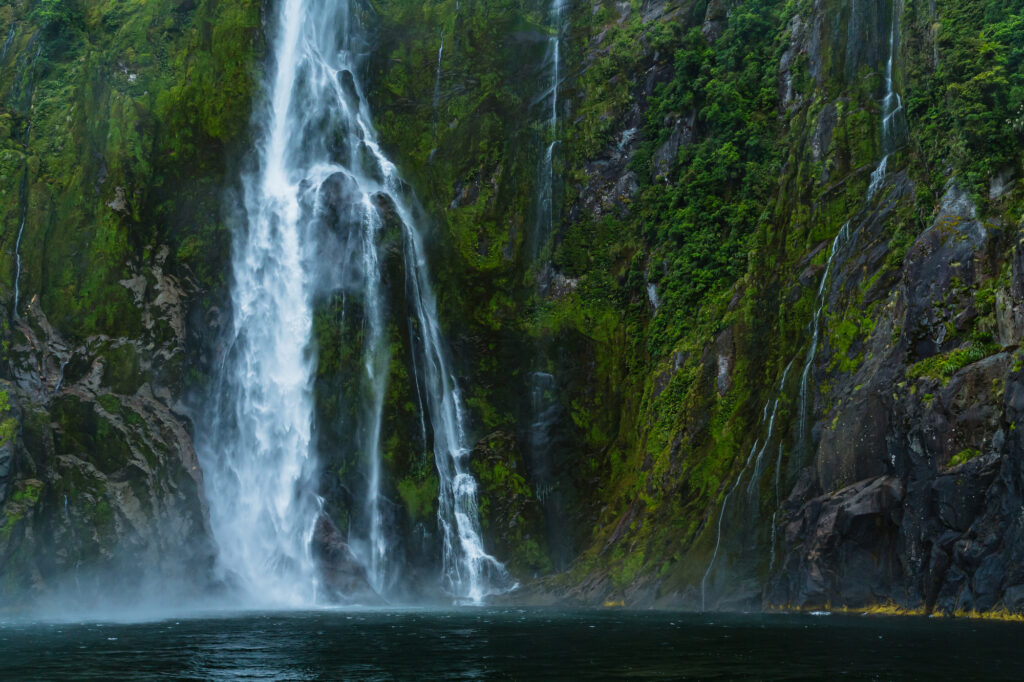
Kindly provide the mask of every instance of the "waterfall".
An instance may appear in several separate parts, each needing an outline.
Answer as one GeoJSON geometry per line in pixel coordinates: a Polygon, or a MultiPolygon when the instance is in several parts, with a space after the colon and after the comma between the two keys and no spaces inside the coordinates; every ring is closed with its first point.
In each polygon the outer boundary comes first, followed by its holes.
{"type": "Polygon", "coordinates": [[[549,89],[542,96],[542,100],[550,99],[550,106],[547,111],[546,127],[549,139],[538,170],[538,189],[539,193],[535,233],[533,237],[532,255],[535,259],[540,253],[553,228],[556,219],[555,196],[555,169],[556,151],[559,144],[558,133],[558,91],[561,81],[561,43],[564,27],[563,15],[565,0],[553,0],[550,12],[553,31],[549,39],[548,54],[545,61],[550,65],[549,89]]]}
{"type": "Polygon", "coordinates": [[[16,25],[15,22],[11,22],[9,32],[4,42],[2,47],[0,47],[0,63],[6,60],[11,46],[16,33],[15,29],[16,25]]]}
{"type": "MultiPolygon", "coordinates": [[[[556,570],[565,570],[571,561],[571,532],[566,521],[562,498],[554,474],[554,460],[559,450],[559,425],[566,417],[559,402],[557,378],[546,370],[550,364],[547,359],[550,348],[542,341],[536,344],[534,360],[537,371],[529,373],[530,419],[528,438],[528,464],[536,495],[544,511],[549,555],[556,570]]],[[[534,104],[542,103],[541,126],[547,141],[536,174],[538,198],[533,229],[527,239],[527,251],[534,266],[538,294],[543,296],[547,277],[550,272],[549,257],[542,255],[556,223],[556,205],[555,164],[558,141],[558,90],[561,79],[561,41],[564,28],[563,12],[565,0],[552,0],[549,15],[551,33],[541,69],[548,68],[548,88],[539,94],[534,104]]]]}
{"type": "Polygon", "coordinates": [[[381,495],[382,475],[380,441],[389,362],[384,335],[385,329],[379,258],[376,239],[382,227],[381,219],[368,194],[362,196],[362,223],[364,227],[361,243],[362,269],[364,276],[364,305],[367,331],[363,364],[368,390],[363,402],[367,413],[360,443],[369,460],[365,512],[369,522],[368,539],[370,543],[363,556],[370,584],[379,593],[385,593],[394,575],[388,562],[390,544],[382,510],[383,499],[381,495]]]}
{"type": "Polygon", "coordinates": [[[756,495],[763,472],[762,461],[773,436],[777,413],[788,375],[793,365],[792,360],[783,371],[774,400],[766,402],[762,411],[762,418],[758,426],[768,421],[767,435],[763,443],[756,440],[744,464],[731,488],[723,500],[717,523],[715,548],[701,581],[701,610],[704,611],[706,606],[706,585],[718,556],[722,538],[722,531],[724,516],[730,501],[740,485],[744,476],[753,462],[753,469],[747,490],[748,502],[756,505],[756,495]]]}
{"type": "Polygon", "coordinates": [[[529,441],[532,473],[537,482],[535,491],[538,499],[544,504],[551,494],[550,481],[550,459],[553,434],[560,417],[558,404],[552,396],[557,389],[555,378],[551,373],[537,371],[530,375],[530,390],[532,418],[529,441]]]}
{"type": "Polygon", "coordinates": [[[24,178],[23,178],[21,190],[22,207],[20,224],[15,243],[15,269],[12,316],[17,318],[20,293],[20,277],[22,268],[21,247],[22,240],[27,221],[28,208],[27,199],[27,170],[24,178]]]}
{"type": "Polygon", "coordinates": [[[775,508],[771,517],[770,559],[769,572],[774,570],[776,559],[777,516],[778,512],[781,507],[781,471],[783,456],[783,447],[780,442],[777,456],[774,480],[775,496],[775,508]]]}
{"type": "MultiPolygon", "coordinates": [[[[758,454],[754,464],[754,472],[748,485],[748,496],[754,496],[757,490],[764,471],[762,463],[764,455],[770,443],[774,430],[775,423],[779,405],[787,377],[793,365],[792,359],[784,370],[768,421],[768,429],[765,442],[758,454]]],[[[763,423],[768,410],[764,410],[762,418],[763,423]]]]}
{"type": "Polygon", "coordinates": [[[306,20],[309,11],[304,0],[284,0],[279,7],[273,50],[275,60],[266,84],[267,100],[255,116],[259,139],[257,170],[243,178],[245,224],[236,229],[233,246],[233,336],[216,393],[224,401],[206,439],[200,442],[213,533],[219,548],[218,565],[228,579],[239,584],[249,599],[275,606],[301,606],[316,602],[320,582],[310,547],[322,502],[316,494],[316,460],[312,444],[314,355],[312,345],[313,298],[316,286],[313,265],[317,256],[315,225],[309,203],[320,204],[324,172],[315,172],[325,153],[309,126],[321,102],[305,101],[331,74],[315,49],[317,28],[306,20]]]}
{"type": "Polygon", "coordinates": [[[440,37],[440,43],[437,58],[435,81],[433,96],[433,107],[435,118],[436,118],[439,107],[440,99],[440,92],[442,69],[442,64],[444,45],[444,35],[442,30],[440,37]]]}
{"type": "Polygon", "coordinates": [[[316,299],[340,292],[362,309],[362,357],[358,429],[348,445],[365,473],[366,487],[349,540],[374,589],[384,593],[398,578],[388,559],[393,543],[383,514],[381,432],[389,362],[380,237],[386,223],[400,228],[417,387],[426,406],[440,481],[438,522],[443,532],[443,582],[452,597],[474,601],[511,586],[503,566],[483,550],[476,499],[476,483],[469,471],[463,409],[438,320],[415,203],[393,164],[382,152],[359,78],[364,37],[349,2],[332,0],[281,0],[276,17],[272,67],[265,84],[266,100],[253,117],[258,140],[256,169],[243,177],[245,221],[236,229],[233,248],[233,332],[215,393],[212,422],[199,442],[220,569],[256,602],[290,606],[314,604],[320,596],[320,577],[312,553],[312,536],[324,505],[317,494],[318,473],[312,387],[317,365],[312,323],[316,299]]]}
{"type": "Polygon", "coordinates": [[[816,308],[810,325],[811,341],[805,360],[801,378],[798,402],[799,406],[798,419],[798,451],[803,452],[809,428],[810,409],[809,402],[809,392],[810,378],[820,339],[821,318],[826,304],[827,285],[838,251],[850,238],[849,221],[841,227],[833,241],[829,253],[825,269],[819,285],[816,297],[816,308]]]}
{"type": "Polygon", "coordinates": [[[714,565],[717,558],[721,543],[722,535],[722,526],[724,515],[730,499],[740,484],[743,476],[750,464],[759,445],[759,441],[755,441],[749,455],[734,484],[725,497],[723,501],[717,523],[716,538],[716,543],[714,548],[712,557],[706,569],[701,582],[701,611],[706,611],[706,583],[711,574],[714,565]]]}
{"type": "Polygon", "coordinates": [[[889,53],[886,68],[886,92],[882,107],[882,143],[883,157],[878,166],[872,173],[867,195],[867,201],[871,200],[883,184],[886,177],[889,156],[895,151],[899,144],[898,116],[903,113],[903,105],[901,97],[895,90],[894,75],[894,62],[898,43],[897,39],[898,25],[898,0],[893,0],[889,48],[889,53]]]}

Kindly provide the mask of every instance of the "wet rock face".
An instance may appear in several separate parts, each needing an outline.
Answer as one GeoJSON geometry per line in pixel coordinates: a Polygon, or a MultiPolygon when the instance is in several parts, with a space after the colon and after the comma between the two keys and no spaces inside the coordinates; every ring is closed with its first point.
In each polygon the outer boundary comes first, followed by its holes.
{"type": "Polygon", "coordinates": [[[334,524],[327,515],[321,515],[316,524],[312,542],[313,555],[320,564],[321,575],[326,589],[332,600],[342,603],[357,603],[365,605],[376,605],[382,603],[380,596],[370,587],[365,569],[352,552],[345,540],[345,536],[334,524]]]}
{"type": "Polygon", "coordinates": [[[517,440],[507,432],[497,431],[484,436],[474,447],[470,456],[471,469],[479,484],[478,495],[481,523],[490,548],[498,556],[506,558],[506,567],[519,579],[528,579],[539,573],[549,572],[551,568],[545,526],[545,503],[560,495],[549,462],[529,462],[517,440]],[[531,485],[528,479],[533,480],[537,485],[531,485]]]}
{"type": "Polygon", "coordinates": [[[669,138],[654,154],[652,158],[653,176],[654,181],[663,180],[667,182],[667,175],[675,164],[676,158],[680,148],[693,143],[694,139],[694,130],[696,122],[696,112],[690,112],[687,116],[677,118],[673,121],[666,121],[666,127],[671,127],[672,132],[669,138]]]}
{"type": "Polygon", "coordinates": [[[976,259],[980,257],[987,241],[986,230],[976,218],[976,209],[963,190],[952,184],[943,197],[939,214],[932,226],[917,239],[908,253],[904,273],[907,293],[906,334],[914,356],[919,359],[931,356],[946,348],[947,334],[946,317],[956,309],[959,316],[970,309],[960,305],[965,290],[970,288],[976,281],[976,259]]]}
{"type": "MultiPolygon", "coordinates": [[[[61,589],[88,573],[96,580],[117,580],[119,588],[110,593],[127,593],[154,578],[200,589],[212,559],[201,492],[202,478],[186,420],[173,396],[181,394],[180,368],[185,349],[185,287],[162,269],[167,249],[160,249],[151,267],[120,284],[130,291],[141,311],[142,333],[138,338],[93,337],[73,342],[56,330],[35,298],[24,309],[24,316],[14,320],[9,357],[12,382],[0,387],[7,392],[18,424],[14,437],[0,447],[0,572],[6,577],[0,590],[1,600],[29,601],[61,589]]],[[[98,584],[96,588],[107,592],[111,586],[98,584]]]]}
{"type": "Polygon", "coordinates": [[[770,601],[802,608],[824,607],[829,604],[865,605],[878,602],[890,593],[892,582],[901,576],[901,568],[895,559],[902,512],[901,504],[904,494],[901,482],[896,477],[886,476],[852,486],[837,493],[811,500],[785,528],[786,545],[801,547],[800,552],[791,552],[782,568],[782,576],[769,595],[770,601]]]}
{"type": "Polygon", "coordinates": [[[963,190],[951,183],[937,208],[935,220],[911,245],[891,290],[861,287],[881,265],[872,236],[886,219],[884,205],[855,225],[850,249],[836,275],[829,304],[832,310],[842,310],[850,291],[866,291],[860,304],[884,303],[885,315],[863,346],[852,346],[846,359],[857,368],[848,374],[831,366],[818,369],[820,381],[828,381],[834,406],[814,428],[819,438],[813,477],[804,475],[783,507],[785,556],[764,594],[765,603],[813,609],[841,605],[863,607],[891,601],[900,606],[950,612],[1022,607],[1024,574],[1018,563],[1024,552],[1024,486],[1020,421],[1024,414],[1024,390],[1013,292],[1019,285],[1019,253],[1011,254],[1009,280],[998,284],[990,312],[978,301],[976,289],[997,281],[988,260],[992,237],[963,190]]]}

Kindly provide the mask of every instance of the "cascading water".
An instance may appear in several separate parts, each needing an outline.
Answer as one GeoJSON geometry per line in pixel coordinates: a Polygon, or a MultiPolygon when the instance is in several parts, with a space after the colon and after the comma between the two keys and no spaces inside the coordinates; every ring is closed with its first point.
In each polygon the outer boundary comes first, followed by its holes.
{"type": "MultiPolygon", "coordinates": [[[[553,565],[560,570],[567,568],[571,560],[570,534],[565,516],[561,494],[554,477],[554,461],[558,448],[558,425],[565,417],[558,399],[557,379],[551,372],[539,370],[530,373],[530,422],[528,438],[528,452],[530,476],[534,483],[535,493],[544,510],[547,540],[553,565]]],[[[563,13],[565,0],[553,0],[550,9],[551,32],[542,68],[548,68],[549,86],[535,102],[545,103],[542,122],[547,140],[536,177],[538,199],[536,216],[527,247],[538,278],[538,293],[543,294],[546,272],[550,272],[547,258],[542,255],[556,223],[556,189],[555,164],[558,145],[559,105],[558,91],[561,81],[561,42],[565,24],[563,13]]],[[[536,361],[539,368],[547,369],[546,353],[548,349],[542,341],[536,347],[536,361]]]]}
{"type": "Polygon", "coordinates": [[[16,24],[12,22],[7,36],[0,50],[0,62],[2,62],[6,59],[16,34],[16,24]]]}
{"type": "Polygon", "coordinates": [[[559,105],[558,90],[561,83],[561,43],[565,24],[563,16],[565,0],[553,0],[550,12],[553,31],[549,40],[548,54],[546,60],[550,66],[550,86],[540,99],[551,101],[548,109],[547,126],[549,139],[538,172],[538,180],[539,198],[537,206],[537,216],[532,248],[534,259],[538,256],[551,232],[556,218],[555,209],[555,169],[556,153],[559,143],[558,135],[559,105]]]}
{"type": "Polygon", "coordinates": [[[809,426],[810,413],[809,398],[810,379],[819,343],[822,317],[826,303],[827,285],[839,250],[850,238],[849,222],[846,222],[840,229],[833,241],[829,253],[825,269],[817,291],[815,312],[810,325],[811,341],[805,360],[801,378],[798,402],[798,436],[797,451],[803,453],[806,448],[809,426]]]}
{"type": "MultiPolygon", "coordinates": [[[[754,471],[748,486],[748,496],[753,497],[758,491],[760,482],[764,472],[763,461],[765,452],[770,444],[773,435],[776,418],[783,390],[789,373],[794,361],[790,361],[783,373],[779,386],[778,392],[773,404],[770,416],[768,419],[768,429],[765,442],[758,454],[754,464],[754,471]]],[[[767,413],[767,409],[763,413],[762,424],[767,413]]]]}
{"type": "Polygon", "coordinates": [[[385,338],[386,320],[379,235],[385,223],[382,212],[388,208],[400,223],[407,294],[410,299],[417,388],[428,412],[440,485],[438,518],[443,537],[444,586],[455,598],[475,601],[511,585],[503,566],[483,550],[478,516],[475,481],[469,472],[461,399],[448,364],[420,233],[414,219],[414,203],[393,164],[382,153],[358,77],[362,34],[348,2],[329,0],[280,0],[274,44],[274,65],[267,83],[267,100],[255,118],[260,137],[257,171],[243,178],[246,225],[237,231],[234,248],[233,335],[217,395],[224,396],[202,447],[213,531],[220,549],[219,564],[255,599],[272,604],[305,605],[318,600],[319,575],[310,546],[323,504],[316,493],[317,458],[313,441],[315,355],[312,324],[315,297],[342,290],[362,306],[363,342],[360,423],[352,444],[367,478],[357,535],[348,539],[367,570],[370,586],[382,593],[396,580],[387,558],[392,543],[382,509],[381,428],[389,360],[385,338]]]}
{"type": "Polygon", "coordinates": [[[883,157],[878,166],[872,173],[867,195],[867,201],[871,200],[882,186],[886,177],[888,160],[890,156],[898,147],[900,142],[899,131],[899,118],[903,112],[903,105],[901,97],[895,90],[894,75],[894,63],[898,42],[898,0],[893,1],[889,48],[889,54],[886,67],[886,92],[882,107],[882,145],[883,157]]]}
{"type": "Polygon", "coordinates": [[[365,512],[369,521],[368,538],[369,545],[364,552],[364,562],[370,584],[379,594],[385,593],[395,577],[388,560],[390,544],[382,510],[382,471],[380,441],[389,362],[384,336],[384,315],[380,276],[381,266],[377,249],[377,236],[382,226],[382,221],[368,194],[362,196],[362,223],[364,227],[361,241],[362,269],[364,285],[364,305],[367,333],[364,343],[364,367],[367,390],[364,394],[365,426],[358,440],[368,460],[368,482],[365,503],[365,512]]]}
{"type": "Polygon", "coordinates": [[[711,560],[709,562],[701,581],[701,610],[706,611],[706,584],[710,576],[719,552],[722,536],[722,526],[726,510],[730,499],[740,484],[743,476],[752,461],[760,443],[759,441],[755,441],[749,455],[734,484],[725,497],[723,501],[717,523],[716,536],[716,541],[711,560]]]}
{"type": "Polygon", "coordinates": [[[233,339],[216,395],[229,403],[219,409],[207,442],[201,443],[212,528],[219,550],[219,566],[244,589],[249,599],[281,606],[308,605],[317,600],[319,580],[310,545],[322,503],[315,493],[315,458],[312,444],[314,355],[311,346],[315,282],[313,277],[317,238],[308,203],[320,201],[320,187],[309,183],[310,169],[324,151],[310,133],[309,109],[302,100],[326,74],[309,41],[314,27],[306,24],[307,6],[302,0],[284,0],[278,12],[273,66],[267,86],[269,97],[256,118],[262,137],[258,150],[258,171],[243,178],[246,226],[236,231],[233,252],[233,339]]]}
{"type": "MultiPolygon", "coordinates": [[[[825,310],[828,285],[833,269],[838,266],[837,257],[840,251],[850,239],[849,221],[842,226],[831,244],[824,272],[820,281],[815,300],[815,311],[810,324],[811,341],[804,363],[798,397],[798,405],[797,440],[795,450],[800,456],[790,462],[791,471],[797,462],[809,456],[808,449],[810,422],[810,403],[809,392],[811,375],[820,340],[821,320],[825,310]]],[[[781,504],[781,475],[783,459],[783,449],[780,445],[776,462],[774,483],[776,502],[771,521],[771,558],[769,570],[774,570],[776,558],[777,524],[778,514],[781,504]]]]}

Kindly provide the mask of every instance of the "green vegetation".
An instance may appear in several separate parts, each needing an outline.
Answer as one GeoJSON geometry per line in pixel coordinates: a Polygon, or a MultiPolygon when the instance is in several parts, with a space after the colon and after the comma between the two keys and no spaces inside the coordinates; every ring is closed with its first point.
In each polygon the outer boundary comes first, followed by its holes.
{"type": "MultiPolygon", "coordinates": [[[[170,0],[142,3],[120,0],[99,4],[70,0],[42,0],[24,14],[23,4],[0,16],[0,29],[9,39],[9,56],[0,66],[0,115],[8,117],[10,136],[0,139],[0,154],[13,154],[11,173],[0,173],[0,190],[11,199],[23,188],[22,202],[11,202],[3,223],[8,230],[16,229],[21,206],[28,205],[22,249],[22,302],[37,294],[48,317],[64,335],[80,339],[97,333],[137,338],[142,332],[138,303],[122,282],[151,263],[158,245],[190,244],[181,260],[209,286],[220,283],[227,243],[208,216],[220,206],[229,147],[237,145],[246,130],[260,48],[259,3],[254,1],[182,3],[170,0]]],[[[9,295],[12,283],[5,278],[2,289],[9,295]]]]}
{"type": "Polygon", "coordinates": [[[925,377],[946,382],[956,373],[968,365],[983,359],[999,351],[998,347],[991,344],[985,344],[972,342],[967,345],[939,355],[933,356],[912,365],[907,372],[907,377],[912,380],[925,377]]]}
{"type": "Polygon", "coordinates": [[[10,442],[15,438],[18,428],[17,420],[11,414],[11,407],[9,398],[9,394],[7,390],[0,390],[0,447],[10,442]]]}
{"type": "MultiPolygon", "coordinates": [[[[869,178],[882,156],[881,114],[888,30],[890,4],[754,0],[737,3],[597,0],[567,9],[558,125],[550,130],[545,59],[551,32],[549,3],[536,0],[375,0],[362,16],[376,34],[365,68],[370,102],[383,143],[422,203],[439,305],[466,407],[488,541],[521,577],[553,570],[527,429],[534,416],[532,375],[552,373],[558,388],[543,396],[560,410],[550,484],[562,498],[576,561],[565,581],[599,576],[617,591],[654,574],[666,590],[694,586],[713,548],[716,513],[742,470],[752,518],[766,519],[779,507],[772,479],[779,446],[781,496],[816,456],[816,419],[836,434],[857,401],[882,396],[890,409],[943,407],[939,384],[1001,349],[1024,202],[1019,180],[1024,142],[1024,1],[908,0],[902,4],[893,73],[905,106],[907,133],[889,157],[886,187],[868,202],[869,178]],[[907,319],[908,298],[919,293],[907,276],[951,180],[966,188],[987,228],[988,247],[941,291],[927,293],[930,319],[907,319]],[[552,230],[538,220],[539,162],[554,141],[552,230]],[[815,311],[823,300],[817,346],[804,375],[815,311]],[[760,479],[752,482],[748,461],[767,441],[760,479]],[[833,240],[845,224],[852,235],[827,266],[833,240]],[[805,383],[810,422],[801,434],[799,390],[805,383]],[[1004,197],[988,191],[999,177],[1009,181],[1004,197]],[[871,26],[852,38],[844,26],[871,26]]],[[[116,512],[101,485],[77,472],[47,470],[47,452],[80,457],[106,476],[142,458],[155,469],[164,455],[142,442],[148,418],[127,407],[145,399],[144,383],[168,384],[175,402],[186,384],[199,390],[223,351],[213,339],[224,319],[232,184],[251,144],[248,133],[263,52],[263,3],[253,0],[38,0],[0,6],[0,39],[12,36],[0,62],[0,281],[5,378],[36,370],[51,357],[27,359],[23,323],[38,337],[44,330],[28,309],[42,311],[70,346],[90,353],[75,376],[103,368],[96,399],[46,393],[30,406],[0,390],[0,446],[17,437],[41,472],[20,472],[4,509],[3,539],[51,494],[24,476],[50,481],[98,526],[111,529],[116,512]],[[157,267],[186,291],[188,357],[163,358],[173,332],[143,309],[157,294],[157,267]],[[25,216],[19,308],[12,312],[16,232],[25,216]]],[[[402,528],[432,524],[439,485],[417,392],[399,234],[388,224],[381,235],[389,357],[382,447],[386,496],[403,507],[402,528]]],[[[316,300],[316,439],[324,466],[325,508],[343,528],[352,495],[363,485],[363,456],[347,438],[364,421],[363,301],[337,295],[316,300]]],[[[954,467],[980,454],[966,449],[949,462],[954,467]]]]}
{"type": "Polygon", "coordinates": [[[965,449],[954,456],[950,461],[948,465],[950,467],[955,467],[974,459],[982,454],[980,451],[973,449],[965,449]]]}
{"type": "MultiPolygon", "coordinates": [[[[936,3],[940,19],[932,28],[939,62],[931,65],[932,56],[922,49],[907,60],[908,84],[906,102],[919,148],[927,156],[955,166],[981,197],[986,195],[989,179],[1017,163],[1024,138],[1020,129],[1014,127],[1012,120],[1024,101],[1024,2],[993,0],[962,2],[947,0],[936,3]]],[[[907,12],[918,27],[929,21],[926,8],[915,5],[907,12]]],[[[936,167],[935,185],[943,182],[940,168],[936,167]]]]}

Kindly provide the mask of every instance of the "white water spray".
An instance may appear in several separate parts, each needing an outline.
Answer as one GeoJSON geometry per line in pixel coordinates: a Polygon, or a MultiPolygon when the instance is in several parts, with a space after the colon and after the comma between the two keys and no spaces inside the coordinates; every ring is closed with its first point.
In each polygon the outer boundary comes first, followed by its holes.
{"type": "Polygon", "coordinates": [[[257,172],[244,178],[246,225],[236,233],[234,252],[234,336],[219,392],[230,404],[222,408],[202,448],[213,530],[220,549],[219,563],[256,601],[293,607],[317,602],[320,579],[310,546],[322,505],[317,493],[317,458],[313,441],[313,382],[316,366],[312,326],[314,297],[342,290],[362,306],[364,326],[360,423],[353,446],[367,476],[359,537],[349,537],[374,589],[384,592],[396,579],[387,557],[392,543],[382,509],[381,431],[388,370],[379,234],[384,227],[383,210],[388,206],[400,225],[407,293],[410,297],[417,387],[427,408],[440,482],[439,524],[443,532],[443,568],[446,590],[456,598],[474,601],[511,586],[503,566],[483,550],[476,499],[476,483],[468,471],[468,451],[460,395],[449,367],[412,200],[393,163],[383,155],[359,79],[361,30],[347,3],[328,0],[281,0],[266,104],[255,117],[260,139],[257,172]]]}
{"type": "Polygon", "coordinates": [[[225,364],[220,393],[229,403],[206,442],[200,441],[213,532],[219,548],[219,566],[227,578],[238,583],[250,602],[276,606],[303,606],[316,602],[320,579],[311,553],[311,540],[322,503],[315,493],[316,461],[312,448],[314,356],[311,349],[314,287],[310,264],[316,259],[315,225],[303,203],[319,193],[305,186],[310,168],[302,147],[310,143],[301,117],[309,110],[299,102],[297,80],[317,75],[310,50],[305,1],[287,0],[280,5],[274,49],[275,62],[268,82],[268,99],[257,118],[263,133],[258,150],[258,171],[244,178],[245,227],[236,231],[233,252],[233,349],[225,364]]]}

